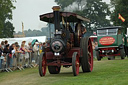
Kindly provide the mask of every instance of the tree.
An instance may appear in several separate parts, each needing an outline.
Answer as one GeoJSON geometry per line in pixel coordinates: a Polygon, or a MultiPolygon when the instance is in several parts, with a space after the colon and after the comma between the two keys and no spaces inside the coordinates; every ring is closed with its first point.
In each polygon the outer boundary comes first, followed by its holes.
{"type": "Polygon", "coordinates": [[[110,10],[109,9],[109,5],[104,2],[101,1],[103,0],[67,0],[71,3],[66,4],[68,5],[63,5],[63,2],[60,2],[64,0],[54,0],[56,1],[58,5],[63,6],[62,8],[64,9],[68,9],[68,6],[70,6],[69,10],[67,11],[72,11],[82,16],[84,16],[90,19],[92,21],[89,23],[85,23],[86,26],[88,30],[93,29],[100,27],[106,26],[110,26],[110,20],[106,19],[106,16],[110,16],[111,14],[110,10]],[[77,6],[77,8],[75,8],[76,4],[77,6]],[[74,7],[74,8],[71,9],[71,7],[74,7]]]}
{"type": "Polygon", "coordinates": [[[118,1],[114,0],[116,1],[111,1],[111,3],[117,3],[115,4],[116,5],[112,4],[114,8],[114,9],[111,15],[111,19],[114,25],[119,25],[123,27],[124,28],[123,31],[126,32],[126,28],[128,27],[128,11],[127,13],[128,7],[128,2],[125,0],[116,0],[118,1]],[[123,22],[119,19],[118,18],[119,13],[125,18],[125,22],[123,22]]]}
{"type": "Polygon", "coordinates": [[[55,0],[56,3],[61,6],[61,8],[64,12],[64,8],[68,6],[73,3],[74,0],[67,0],[69,1],[63,0],[55,0]]]}
{"type": "Polygon", "coordinates": [[[13,2],[15,2],[15,0],[0,0],[0,37],[2,38],[9,37],[13,37],[14,28],[11,22],[12,18],[12,10],[16,8],[13,6],[13,2]]]}
{"type": "Polygon", "coordinates": [[[8,38],[13,37],[14,29],[14,28],[11,22],[7,21],[4,25],[4,30],[3,28],[2,36],[8,38]]]}
{"type": "Polygon", "coordinates": [[[104,1],[103,3],[102,0],[87,0],[87,4],[84,10],[83,9],[83,13],[87,14],[84,16],[87,17],[91,20],[91,23],[85,25],[89,26],[87,27],[90,28],[95,28],[93,29],[100,27],[110,26],[110,20],[106,19],[106,16],[110,16],[111,13],[109,9],[108,4],[107,5],[104,1]]]}
{"type": "Polygon", "coordinates": [[[112,7],[114,7],[118,4],[119,0],[110,0],[111,6],[112,7]]]}

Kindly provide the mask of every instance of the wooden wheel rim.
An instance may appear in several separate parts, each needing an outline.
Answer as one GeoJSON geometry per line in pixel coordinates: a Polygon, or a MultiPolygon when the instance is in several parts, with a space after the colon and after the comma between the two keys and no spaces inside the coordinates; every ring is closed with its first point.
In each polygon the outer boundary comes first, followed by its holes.
{"type": "Polygon", "coordinates": [[[43,56],[42,61],[42,69],[43,77],[46,73],[46,57],[43,56]]]}
{"type": "Polygon", "coordinates": [[[76,63],[75,61],[76,69],[76,73],[78,76],[79,72],[79,58],[77,54],[76,59],[76,63]]]}

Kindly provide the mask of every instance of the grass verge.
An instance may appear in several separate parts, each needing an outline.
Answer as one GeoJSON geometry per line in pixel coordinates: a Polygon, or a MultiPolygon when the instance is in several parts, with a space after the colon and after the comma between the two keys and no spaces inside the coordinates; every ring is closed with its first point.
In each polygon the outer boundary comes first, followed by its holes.
{"type": "Polygon", "coordinates": [[[88,73],[83,73],[80,67],[80,71],[79,75],[74,77],[72,72],[72,68],[71,67],[67,69],[68,68],[62,68],[60,74],[52,75],[54,74],[49,74],[48,70],[47,69],[47,73],[45,77],[40,77],[38,73],[38,68],[30,68],[26,69],[23,71],[17,71],[19,70],[12,72],[8,73],[4,72],[5,73],[0,73],[0,85],[127,85],[128,73],[128,59],[122,60],[121,60],[117,59],[119,60],[115,60],[107,61],[109,60],[94,61],[94,68],[92,72],[88,73]]]}

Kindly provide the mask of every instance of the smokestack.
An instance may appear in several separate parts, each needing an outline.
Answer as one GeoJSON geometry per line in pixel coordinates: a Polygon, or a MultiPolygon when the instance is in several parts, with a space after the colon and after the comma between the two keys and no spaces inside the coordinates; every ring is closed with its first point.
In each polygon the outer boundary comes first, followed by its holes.
{"type": "Polygon", "coordinates": [[[59,6],[55,6],[51,9],[53,9],[54,19],[55,30],[58,31],[60,31],[60,10],[59,12],[60,8],[59,6]]]}

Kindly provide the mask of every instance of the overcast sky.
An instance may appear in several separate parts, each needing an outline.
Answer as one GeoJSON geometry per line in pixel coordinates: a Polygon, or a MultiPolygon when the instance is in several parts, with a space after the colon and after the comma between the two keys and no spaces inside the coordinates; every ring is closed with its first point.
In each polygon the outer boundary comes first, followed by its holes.
{"type": "MultiPolygon", "coordinates": [[[[13,19],[12,21],[15,28],[15,30],[16,32],[21,31],[22,31],[22,21],[24,24],[24,30],[29,30],[27,29],[35,30],[33,29],[39,30],[43,27],[47,26],[45,25],[47,24],[39,20],[39,15],[53,11],[52,10],[51,8],[57,4],[53,1],[55,0],[17,0],[17,2],[13,4],[17,7],[15,8],[17,9],[13,10],[13,19]]],[[[102,0],[104,1],[108,3],[109,3],[110,0],[102,0]]],[[[64,0],[67,1],[69,0],[64,0]]]]}

